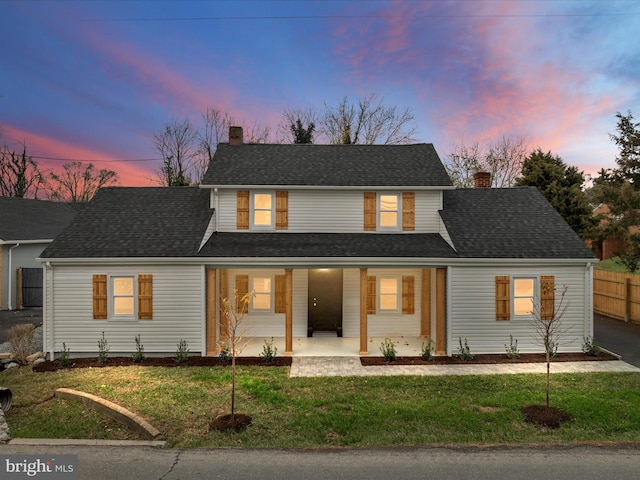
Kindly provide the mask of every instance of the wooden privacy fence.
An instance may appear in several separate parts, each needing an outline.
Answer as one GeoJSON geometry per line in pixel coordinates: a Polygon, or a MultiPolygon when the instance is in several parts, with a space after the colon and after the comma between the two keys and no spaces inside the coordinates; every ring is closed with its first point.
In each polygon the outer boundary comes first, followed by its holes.
{"type": "Polygon", "coordinates": [[[593,269],[593,291],[594,313],[639,324],[640,324],[640,275],[619,273],[593,269]]]}

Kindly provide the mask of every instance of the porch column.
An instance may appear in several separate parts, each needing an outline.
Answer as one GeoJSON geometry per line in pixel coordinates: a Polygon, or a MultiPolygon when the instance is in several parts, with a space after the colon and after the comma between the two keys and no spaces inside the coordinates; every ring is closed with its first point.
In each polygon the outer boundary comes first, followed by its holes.
{"type": "MultiPolygon", "coordinates": [[[[228,269],[220,269],[220,275],[219,296],[220,300],[229,298],[228,287],[228,269]]],[[[228,340],[228,320],[224,314],[224,309],[222,301],[220,301],[219,310],[220,308],[220,338],[223,342],[228,340]]]]}
{"type": "Polygon", "coordinates": [[[211,356],[215,355],[217,351],[216,324],[216,270],[213,268],[207,268],[206,271],[206,355],[211,356]]]}
{"type": "Polygon", "coordinates": [[[293,355],[292,332],[292,305],[293,301],[292,284],[292,269],[285,269],[285,285],[286,283],[285,298],[285,355],[291,356],[293,355]]]}
{"type": "Polygon", "coordinates": [[[360,271],[360,350],[359,355],[368,355],[368,347],[367,340],[368,336],[367,327],[367,292],[368,268],[361,268],[360,271]]]}
{"type": "Polygon", "coordinates": [[[420,336],[424,338],[431,337],[431,269],[422,269],[422,277],[420,317],[420,336]]]}
{"type": "Polygon", "coordinates": [[[436,354],[446,355],[446,272],[446,268],[437,268],[436,271],[436,354]]]}

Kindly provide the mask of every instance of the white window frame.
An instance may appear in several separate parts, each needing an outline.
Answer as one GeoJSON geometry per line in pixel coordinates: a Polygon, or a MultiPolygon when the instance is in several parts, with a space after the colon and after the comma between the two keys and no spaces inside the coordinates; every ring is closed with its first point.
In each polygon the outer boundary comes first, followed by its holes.
{"type": "Polygon", "coordinates": [[[275,191],[251,191],[250,196],[250,228],[254,230],[275,230],[276,204],[276,198],[275,191]],[[255,204],[255,195],[270,195],[271,199],[271,222],[269,225],[259,224],[255,224],[255,214],[256,210],[261,211],[267,211],[267,209],[256,209],[255,204]]]}
{"type": "Polygon", "coordinates": [[[108,276],[108,319],[115,321],[133,321],[137,320],[138,310],[138,279],[136,274],[113,274],[108,276]],[[132,281],[132,295],[116,295],[114,289],[114,283],[116,279],[120,279],[123,278],[130,278],[132,281]],[[131,297],[133,302],[133,312],[130,314],[116,314],[115,302],[116,298],[121,298],[119,297],[126,298],[131,297]]]}
{"type": "Polygon", "coordinates": [[[377,222],[377,229],[380,231],[400,231],[402,228],[402,194],[398,192],[388,192],[378,192],[376,196],[377,222]],[[382,210],[382,196],[395,196],[397,200],[396,221],[396,226],[382,226],[381,218],[383,212],[395,212],[392,210],[382,210]]]}
{"type": "Polygon", "coordinates": [[[377,312],[382,313],[401,313],[402,297],[402,283],[401,276],[395,275],[378,275],[376,280],[377,282],[376,288],[377,294],[377,312]],[[391,280],[395,281],[396,285],[396,291],[395,295],[396,299],[396,307],[393,309],[383,308],[382,305],[383,304],[382,299],[383,296],[388,296],[391,294],[383,294],[381,286],[383,280],[391,280]]]}
{"type": "Polygon", "coordinates": [[[251,312],[256,313],[274,313],[274,301],[275,277],[272,275],[254,275],[249,278],[250,285],[249,286],[249,291],[253,292],[254,296],[251,300],[251,312]],[[269,279],[270,283],[270,291],[267,293],[260,293],[256,291],[255,286],[255,279],[269,279]],[[269,294],[269,305],[270,305],[268,309],[260,308],[256,308],[255,304],[255,300],[258,295],[265,295],[269,294]]]}
{"type": "Polygon", "coordinates": [[[511,283],[510,287],[511,295],[510,302],[511,314],[511,318],[516,319],[532,319],[532,313],[522,314],[516,314],[515,309],[515,302],[517,298],[531,298],[532,302],[532,309],[534,312],[536,308],[536,302],[539,302],[539,276],[535,275],[516,275],[511,277],[511,283]],[[532,296],[516,296],[516,291],[515,284],[517,280],[533,280],[533,289],[532,296]]]}

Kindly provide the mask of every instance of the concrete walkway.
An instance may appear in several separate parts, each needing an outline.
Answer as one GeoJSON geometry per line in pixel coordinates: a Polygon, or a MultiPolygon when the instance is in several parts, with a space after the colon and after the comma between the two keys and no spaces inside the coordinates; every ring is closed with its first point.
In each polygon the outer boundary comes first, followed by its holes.
{"type": "MultiPolygon", "coordinates": [[[[546,363],[483,364],[463,365],[456,365],[366,366],[362,366],[359,357],[332,357],[293,357],[290,372],[290,377],[334,377],[359,376],[429,375],[433,376],[454,375],[482,375],[546,373],[546,363]]],[[[611,372],[633,372],[640,373],[640,368],[634,366],[622,361],[586,361],[582,362],[557,362],[551,364],[551,373],[611,372]]]]}

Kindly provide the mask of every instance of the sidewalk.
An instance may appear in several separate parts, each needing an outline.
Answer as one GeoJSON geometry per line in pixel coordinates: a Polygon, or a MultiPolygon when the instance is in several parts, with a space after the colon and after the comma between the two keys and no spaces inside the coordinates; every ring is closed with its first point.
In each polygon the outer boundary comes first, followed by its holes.
{"type": "MultiPolygon", "coordinates": [[[[359,357],[297,357],[293,356],[289,377],[332,377],[355,376],[388,376],[411,375],[437,376],[452,375],[481,375],[546,373],[546,363],[483,364],[463,365],[406,365],[362,366],[359,357]]],[[[622,361],[607,361],[595,362],[586,361],[582,362],[557,362],[551,364],[551,373],[615,372],[633,372],[640,373],[640,368],[634,366],[622,361]]]]}

